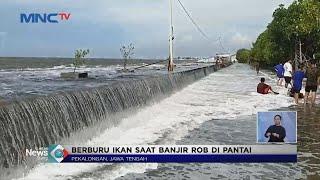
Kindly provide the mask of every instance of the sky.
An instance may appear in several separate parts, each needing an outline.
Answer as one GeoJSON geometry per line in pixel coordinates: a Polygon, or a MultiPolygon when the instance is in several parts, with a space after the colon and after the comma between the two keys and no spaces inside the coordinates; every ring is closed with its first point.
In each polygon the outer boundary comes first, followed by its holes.
{"type": "MultiPolygon", "coordinates": [[[[0,56],[53,57],[74,57],[74,51],[81,48],[90,49],[90,57],[113,58],[121,58],[120,47],[131,43],[135,45],[134,58],[168,58],[169,20],[169,0],[41,0],[0,0],[0,56]],[[57,13],[65,12],[72,14],[68,21],[59,21],[59,23],[20,23],[20,13],[57,13]]],[[[191,0],[180,0],[196,22],[211,40],[204,38],[187,17],[177,0],[173,0],[174,52],[174,57],[197,56],[205,57],[226,52],[233,53],[240,48],[249,48],[260,33],[264,31],[271,20],[273,11],[281,4],[290,5],[294,0],[191,0]],[[220,36],[221,42],[217,41],[220,36]]]]}

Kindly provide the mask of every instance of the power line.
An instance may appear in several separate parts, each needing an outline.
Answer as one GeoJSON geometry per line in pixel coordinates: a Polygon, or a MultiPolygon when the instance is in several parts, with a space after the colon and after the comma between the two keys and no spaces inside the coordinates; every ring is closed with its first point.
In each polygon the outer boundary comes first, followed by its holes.
{"type": "Polygon", "coordinates": [[[191,21],[193,23],[196,28],[205,39],[212,43],[215,42],[220,41],[220,43],[221,45],[220,36],[217,40],[213,41],[212,41],[200,27],[192,17],[191,15],[180,0],[178,0],[179,3],[186,14],[191,21]]]}
{"type": "Polygon", "coordinates": [[[226,52],[227,52],[223,45],[222,46],[221,37],[219,37],[219,44],[222,50],[226,52]]]}

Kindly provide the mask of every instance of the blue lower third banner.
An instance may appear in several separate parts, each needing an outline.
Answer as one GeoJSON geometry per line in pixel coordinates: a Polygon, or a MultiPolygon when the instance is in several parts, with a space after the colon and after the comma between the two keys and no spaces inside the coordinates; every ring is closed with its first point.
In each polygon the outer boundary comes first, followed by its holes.
{"type": "Polygon", "coordinates": [[[268,163],[266,162],[273,163],[286,163],[290,162],[293,163],[297,162],[297,154],[279,154],[281,155],[272,154],[268,155],[264,154],[240,155],[226,155],[222,154],[216,155],[81,155],[73,154],[68,156],[60,162],[62,163],[109,163],[169,163],[259,163],[263,162],[268,163]]]}
{"type": "Polygon", "coordinates": [[[53,163],[264,163],[268,162],[273,163],[293,163],[297,162],[297,149],[296,145],[284,144],[274,144],[272,145],[148,145],[118,146],[102,146],[98,147],[84,146],[80,146],[50,145],[48,148],[48,162],[53,163]]]}

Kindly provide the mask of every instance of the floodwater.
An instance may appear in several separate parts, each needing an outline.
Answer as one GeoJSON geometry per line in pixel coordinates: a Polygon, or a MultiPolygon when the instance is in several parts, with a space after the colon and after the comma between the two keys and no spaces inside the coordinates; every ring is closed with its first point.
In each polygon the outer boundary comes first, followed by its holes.
{"type": "Polygon", "coordinates": [[[133,115],[124,118],[118,126],[109,129],[90,140],[82,143],[82,145],[128,145],[133,144],[137,145],[154,144],[197,144],[201,145],[236,144],[256,144],[256,115],[258,111],[279,110],[298,111],[298,163],[230,163],[226,164],[216,163],[180,163],[125,164],[40,164],[29,172],[23,179],[145,179],[320,179],[320,154],[319,150],[320,144],[320,110],[318,106],[312,108],[308,107],[293,106],[293,99],[287,96],[285,89],[275,86],[275,77],[271,73],[265,72],[259,76],[245,64],[235,64],[229,67],[214,73],[188,86],[182,90],[159,102],[155,102],[151,105],[143,108],[133,115]],[[256,86],[261,76],[266,77],[268,83],[272,85],[279,95],[260,95],[255,92],[256,86]]]}

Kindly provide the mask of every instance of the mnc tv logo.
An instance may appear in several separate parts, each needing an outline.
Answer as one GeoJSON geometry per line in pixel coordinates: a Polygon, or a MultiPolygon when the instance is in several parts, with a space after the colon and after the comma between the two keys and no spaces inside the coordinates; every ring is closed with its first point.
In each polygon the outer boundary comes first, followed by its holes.
{"type": "Polygon", "coordinates": [[[65,157],[67,157],[69,153],[68,152],[67,150],[60,145],[50,145],[48,149],[48,162],[53,163],[59,163],[63,161],[65,157]]]}
{"type": "Polygon", "coordinates": [[[29,13],[31,14],[21,13],[20,16],[20,23],[58,23],[61,21],[68,21],[71,16],[71,14],[69,13],[62,12],[60,13],[29,13]]]}

